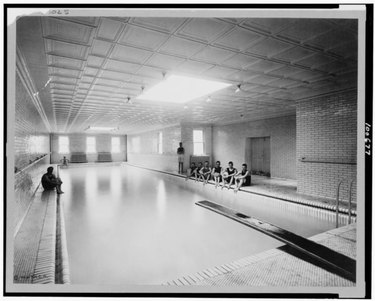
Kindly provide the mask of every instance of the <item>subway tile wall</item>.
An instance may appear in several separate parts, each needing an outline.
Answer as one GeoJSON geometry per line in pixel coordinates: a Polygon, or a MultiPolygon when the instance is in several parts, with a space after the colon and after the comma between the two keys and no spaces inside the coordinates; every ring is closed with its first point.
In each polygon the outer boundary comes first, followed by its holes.
{"type": "MultiPolygon", "coordinates": [[[[349,163],[356,163],[357,157],[357,91],[343,93],[297,102],[297,172],[298,192],[306,194],[334,198],[336,197],[336,189],[340,179],[356,179],[357,166],[349,163]],[[300,162],[301,157],[306,159],[304,160],[322,161],[322,163],[316,163],[300,162]],[[339,162],[343,164],[323,163],[325,162],[339,162]]],[[[348,181],[344,181],[342,189],[342,195],[344,199],[348,200],[348,181]]],[[[355,183],[353,191],[353,199],[356,200],[355,196],[356,192],[355,183]]]]}
{"type": "Polygon", "coordinates": [[[86,139],[88,136],[96,138],[96,146],[97,153],[92,154],[87,154],[87,158],[88,162],[93,162],[97,161],[98,152],[111,152],[112,148],[112,137],[120,137],[120,153],[112,153],[112,161],[119,162],[126,161],[127,143],[126,135],[95,134],[83,134],[73,133],[71,134],[62,135],[60,134],[52,134],[51,142],[52,154],[52,163],[60,163],[60,160],[65,156],[69,161],[71,157],[71,153],[76,152],[86,152],[86,139]],[[66,136],[69,138],[69,142],[70,154],[59,154],[59,136],[66,136]]]}
{"type": "Polygon", "coordinates": [[[270,169],[271,177],[294,179],[296,178],[296,116],[282,117],[267,119],[213,127],[213,157],[214,161],[220,160],[225,167],[229,161],[233,161],[236,168],[240,168],[242,163],[246,163],[251,166],[250,158],[247,158],[246,151],[246,139],[249,137],[253,138],[258,137],[270,137],[270,169]]]}
{"type": "Polygon", "coordinates": [[[166,171],[178,171],[177,149],[181,140],[181,126],[174,126],[169,128],[133,135],[128,135],[127,139],[128,151],[128,163],[136,165],[166,171]],[[158,154],[158,142],[159,132],[162,132],[162,154],[158,154]]]}
{"type": "MultiPolygon", "coordinates": [[[[16,171],[14,177],[14,200],[9,200],[14,202],[14,218],[12,221],[14,226],[18,224],[20,220],[25,213],[32,199],[32,195],[39,183],[42,175],[45,171],[49,163],[49,155],[42,157],[46,154],[49,154],[49,135],[45,126],[31,98],[16,72],[15,116],[14,129],[14,147],[13,152],[15,161],[14,171],[16,171]],[[44,159],[38,160],[40,158],[44,159]]],[[[10,106],[13,101],[8,101],[10,106]]]]}

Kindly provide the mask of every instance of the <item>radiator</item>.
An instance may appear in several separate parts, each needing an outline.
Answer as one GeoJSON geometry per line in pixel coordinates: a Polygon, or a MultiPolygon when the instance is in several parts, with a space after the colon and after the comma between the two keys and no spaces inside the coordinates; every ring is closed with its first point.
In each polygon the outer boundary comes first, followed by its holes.
{"type": "Polygon", "coordinates": [[[98,153],[98,158],[97,162],[112,162],[112,157],[111,153],[106,153],[102,152],[104,153],[98,153]]]}
{"type": "Polygon", "coordinates": [[[199,162],[202,162],[202,164],[206,161],[208,161],[210,164],[210,156],[196,156],[192,155],[191,157],[190,155],[190,165],[194,162],[197,166],[199,162]]]}
{"type": "Polygon", "coordinates": [[[87,163],[86,153],[73,153],[71,154],[71,158],[70,162],[73,163],[87,163]]]}

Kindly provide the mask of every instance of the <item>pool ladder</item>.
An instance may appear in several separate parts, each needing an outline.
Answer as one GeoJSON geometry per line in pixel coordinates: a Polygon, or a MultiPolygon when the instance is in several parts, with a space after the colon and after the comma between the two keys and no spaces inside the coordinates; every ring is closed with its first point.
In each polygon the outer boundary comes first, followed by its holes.
{"type": "Polygon", "coordinates": [[[342,179],[339,183],[337,187],[336,202],[336,228],[338,228],[339,222],[339,202],[340,188],[342,183],[346,181],[349,181],[349,195],[348,214],[348,224],[352,223],[351,222],[351,215],[352,197],[352,187],[353,183],[355,180],[355,178],[345,178],[347,179],[342,179]]]}

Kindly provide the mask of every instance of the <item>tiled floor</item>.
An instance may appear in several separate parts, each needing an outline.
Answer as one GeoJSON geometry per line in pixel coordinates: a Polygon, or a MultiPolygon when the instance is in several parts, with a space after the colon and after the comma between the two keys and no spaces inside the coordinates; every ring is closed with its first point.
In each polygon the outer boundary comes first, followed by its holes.
{"type": "MultiPolygon", "coordinates": [[[[252,256],[205,270],[192,275],[187,275],[174,280],[169,281],[164,285],[176,285],[180,286],[184,285],[233,286],[280,286],[284,287],[291,286],[354,286],[355,283],[337,275],[323,268],[288,253],[279,248],[271,250],[252,256]]],[[[316,242],[331,248],[353,259],[356,259],[356,223],[351,225],[336,229],[309,238],[316,242]]]]}

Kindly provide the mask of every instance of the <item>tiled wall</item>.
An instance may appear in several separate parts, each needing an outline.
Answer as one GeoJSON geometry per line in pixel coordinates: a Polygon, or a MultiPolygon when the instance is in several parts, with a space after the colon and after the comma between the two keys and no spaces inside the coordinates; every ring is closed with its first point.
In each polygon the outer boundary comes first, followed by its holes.
{"type": "MultiPolygon", "coordinates": [[[[297,102],[297,170],[298,192],[306,194],[335,198],[337,185],[341,179],[348,178],[356,178],[356,166],[349,163],[356,163],[357,147],[357,97],[356,91],[297,102]],[[318,161],[322,163],[311,163],[298,161],[303,157],[307,160],[318,161]],[[336,164],[330,163],[323,162],[336,162],[336,164]]],[[[348,183],[344,183],[342,191],[343,197],[347,199],[347,193],[348,183]]],[[[355,199],[355,188],[353,194],[355,199]]]]}
{"type": "Polygon", "coordinates": [[[183,142],[183,146],[185,150],[184,171],[188,168],[190,164],[190,157],[193,153],[194,148],[193,145],[193,130],[203,130],[204,148],[205,155],[210,156],[210,166],[212,163],[212,144],[213,140],[212,133],[212,126],[206,125],[194,124],[190,124],[186,123],[181,125],[181,141],[183,142]]]}
{"type": "MultiPolygon", "coordinates": [[[[45,154],[49,153],[49,135],[39,114],[17,73],[16,74],[16,86],[14,136],[14,148],[13,152],[15,161],[14,171],[17,167],[18,172],[15,173],[15,196],[14,203],[15,207],[14,216],[14,225],[17,225],[27,209],[30,203],[32,195],[39,182],[41,177],[49,163],[49,155],[43,157],[45,154]],[[38,160],[41,156],[44,159],[38,160]]],[[[12,104],[11,99],[8,104],[12,104]]]]}
{"type": "Polygon", "coordinates": [[[112,153],[112,160],[115,162],[126,161],[126,155],[127,141],[126,136],[122,135],[95,134],[69,134],[65,135],[53,134],[52,137],[52,163],[59,163],[64,155],[70,161],[71,153],[76,152],[86,152],[86,139],[89,135],[91,137],[96,137],[96,146],[97,153],[92,154],[87,154],[87,158],[88,162],[93,162],[97,161],[98,152],[111,152],[112,145],[111,138],[114,137],[120,137],[120,153],[112,153]],[[70,154],[59,154],[59,136],[65,136],[69,137],[70,154]]]}
{"type": "Polygon", "coordinates": [[[214,161],[220,160],[225,167],[229,161],[233,161],[236,168],[240,168],[241,164],[245,162],[251,167],[246,150],[246,139],[249,137],[270,137],[270,150],[271,154],[270,169],[271,177],[294,179],[296,178],[296,116],[289,116],[234,124],[222,126],[213,126],[213,157],[214,161]]]}
{"type": "Polygon", "coordinates": [[[157,131],[149,132],[137,135],[128,135],[128,162],[135,165],[144,166],[155,169],[167,171],[178,171],[178,164],[177,149],[179,146],[179,142],[182,142],[185,150],[184,170],[185,172],[190,163],[190,157],[193,153],[193,129],[199,129],[203,130],[206,155],[212,156],[212,126],[193,124],[181,124],[181,126],[177,126],[164,129],[157,131]],[[163,154],[158,154],[157,148],[158,142],[158,134],[161,130],[163,134],[163,154]]]}
{"type": "Polygon", "coordinates": [[[15,166],[17,169],[21,169],[27,166],[37,158],[44,154],[49,153],[49,135],[41,118],[31,99],[17,73],[16,78],[16,90],[14,134],[14,152],[15,166]]]}
{"type": "Polygon", "coordinates": [[[175,127],[166,128],[161,130],[127,136],[128,150],[128,163],[150,168],[167,171],[174,171],[178,170],[177,149],[181,140],[181,126],[173,126],[175,127]],[[163,150],[162,154],[158,154],[158,138],[159,132],[162,132],[163,140],[163,150]]]}

